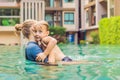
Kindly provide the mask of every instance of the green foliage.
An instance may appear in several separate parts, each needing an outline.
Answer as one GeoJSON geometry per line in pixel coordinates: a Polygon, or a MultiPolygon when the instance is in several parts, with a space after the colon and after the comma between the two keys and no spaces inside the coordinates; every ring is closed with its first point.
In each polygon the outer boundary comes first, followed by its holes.
{"type": "Polygon", "coordinates": [[[9,22],[8,19],[3,19],[2,21],[2,25],[5,26],[9,26],[9,22]]]}
{"type": "Polygon", "coordinates": [[[64,35],[66,33],[66,29],[63,27],[58,26],[56,27],[49,27],[50,33],[50,35],[64,35]]]}
{"type": "Polygon", "coordinates": [[[7,18],[3,18],[2,21],[2,25],[5,26],[13,26],[17,23],[19,23],[19,19],[14,18],[14,19],[7,18]]]}
{"type": "Polygon", "coordinates": [[[93,40],[93,42],[91,43],[98,44],[99,44],[100,40],[99,41],[99,36],[98,32],[91,32],[90,34],[93,40]]]}
{"type": "Polygon", "coordinates": [[[118,44],[120,44],[120,16],[116,16],[118,17],[105,18],[101,19],[99,23],[99,28],[100,40],[100,44],[115,44],[113,45],[118,44]]]}
{"type": "Polygon", "coordinates": [[[86,43],[86,41],[84,40],[80,40],[80,44],[82,45],[85,45],[86,43]]]}
{"type": "Polygon", "coordinates": [[[60,27],[59,26],[55,27],[49,27],[50,35],[51,36],[52,36],[57,39],[58,43],[66,43],[66,34],[65,36],[66,32],[66,29],[64,27],[60,27]]]}

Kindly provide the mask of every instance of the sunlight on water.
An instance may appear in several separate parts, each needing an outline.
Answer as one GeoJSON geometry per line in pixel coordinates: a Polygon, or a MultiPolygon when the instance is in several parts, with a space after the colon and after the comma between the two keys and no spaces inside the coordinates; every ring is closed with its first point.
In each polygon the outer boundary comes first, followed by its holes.
{"type": "Polygon", "coordinates": [[[63,45],[59,45],[62,51],[68,56],[75,60],[87,60],[91,62],[91,61],[96,63],[90,63],[74,65],[70,65],[62,66],[64,65],[54,66],[46,66],[38,65],[34,62],[29,61],[25,60],[23,50],[21,54],[20,47],[18,46],[0,46],[0,80],[76,80],[74,79],[79,80],[119,80],[120,78],[120,47],[118,46],[109,46],[91,45],[84,45],[86,46],[74,45],[70,44],[66,45],[65,44],[63,45]]]}

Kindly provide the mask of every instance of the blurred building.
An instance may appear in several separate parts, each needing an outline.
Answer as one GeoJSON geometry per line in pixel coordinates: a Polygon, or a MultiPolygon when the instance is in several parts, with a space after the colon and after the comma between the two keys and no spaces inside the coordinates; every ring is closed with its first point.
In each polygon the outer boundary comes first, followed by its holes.
{"type": "Polygon", "coordinates": [[[93,31],[98,31],[98,24],[99,20],[105,17],[108,17],[108,12],[109,14],[108,9],[108,4],[107,0],[81,0],[81,5],[80,3],[81,7],[81,16],[82,14],[81,19],[81,25],[80,32],[81,32],[83,37],[81,38],[84,40],[92,41],[92,39],[90,33],[93,31]]]}
{"type": "Polygon", "coordinates": [[[78,13],[78,10],[76,5],[78,1],[79,0],[45,0],[45,20],[49,22],[48,23],[51,25],[49,26],[61,26],[66,28],[67,33],[67,37],[70,42],[74,42],[77,43],[78,39],[78,34],[79,26],[77,25],[78,23],[77,24],[78,19],[77,21],[78,15],[77,17],[78,13]]]}
{"type": "Polygon", "coordinates": [[[108,4],[108,17],[115,16],[120,16],[120,0],[107,0],[108,4]]]}
{"type": "Polygon", "coordinates": [[[79,8],[79,5],[82,7],[80,7],[81,13],[81,21],[79,23],[81,22],[81,25],[78,26],[82,26],[80,28],[80,36],[78,37],[81,37],[80,40],[85,40],[92,41],[91,35],[90,37],[91,32],[95,31],[98,32],[98,29],[99,25],[98,27],[99,20],[103,18],[108,17],[108,18],[114,16],[120,16],[120,0],[78,0],[82,3],[80,4],[78,5],[79,8]]]}
{"type": "Polygon", "coordinates": [[[18,44],[20,41],[20,36],[18,35],[16,35],[15,31],[14,26],[16,23],[20,23],[20,7],[18,3],[17,4],[16,0],[0,0],[0,42],[1,46],[3,44],[18,44]]]}
{"type": "Polygon", "coordinates": [[[22,39],[23,36],[20,37],[20,33],[19,35],[16,35],[14,27],[15,24],[20,23],[27,19],[44,20],[49,21],[47,22],[51,25],[49,26],[61,26],[66,28],[67,32],[66,31],[68,39],[73,39],[68,41],[77,43],[78,39],[78,33],[79,29],[78,20],[79,19],[77,15],[78,15],[78,7],[77,8],[76,4],[78,5],[78,1],[80,0],[0,0],[0,44],[20,44],[20,41],[23,42],[22,39]]]}

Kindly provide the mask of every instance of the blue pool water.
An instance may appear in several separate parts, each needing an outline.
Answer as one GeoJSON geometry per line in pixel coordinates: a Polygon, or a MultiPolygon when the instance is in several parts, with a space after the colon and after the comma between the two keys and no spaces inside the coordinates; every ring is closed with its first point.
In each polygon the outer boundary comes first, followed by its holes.
{"type": "Polygon", "coordinates": [[[79,64],[75,65],[70,65],[62,66],[64,65],[54,66],[48,66],[36,65],[36,63],[35,62],[27,61],[25,60],[23,51],[21,51],[19,46],[0,46],[0,80],[120,80],[120,47],[118,46],[109,46],[91,45],[87,45],[83,46],[77,45],[68,44],[66,45],[59,45],[63,52],[70,57],[75,60],[87,60],[91,62],[91,61],[96,63],[79,64]]]}

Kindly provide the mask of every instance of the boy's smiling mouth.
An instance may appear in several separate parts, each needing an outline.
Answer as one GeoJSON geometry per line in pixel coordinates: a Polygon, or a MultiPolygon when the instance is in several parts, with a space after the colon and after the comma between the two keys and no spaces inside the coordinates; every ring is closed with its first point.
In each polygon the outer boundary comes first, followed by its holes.
{"type": "Polygon", "coordinates": [[[36,35],[37,36],[34,36],[36,41],[40,41],[41,40],[40,36],[36,35]]]}

